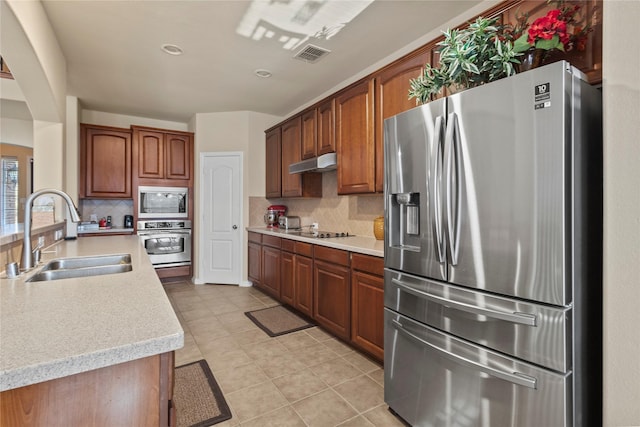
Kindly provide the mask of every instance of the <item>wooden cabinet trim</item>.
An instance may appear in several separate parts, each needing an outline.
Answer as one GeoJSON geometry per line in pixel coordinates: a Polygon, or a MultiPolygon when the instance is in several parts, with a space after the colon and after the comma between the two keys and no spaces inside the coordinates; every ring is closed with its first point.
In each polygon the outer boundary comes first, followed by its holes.
{"type": "Polygon", "coordinates": [[[340,265],[345,266],[349,266],[349,252],[344,250],[336,249],[323,246],[319,245],[314,245],[314,256],[316,260],[328,261],[340,265]]]}
{"type": "Polygon", "coordinates": [[[282,238],[281,241],[281,248],[283,251],[292,252],[292,254],[295,250],[295,244],[296,242],[292,240],[284,238],[282,238]]]}
{"type": "Polygon", "coordinates": [[[351,263],[352,269],[369,273],[374,275],[383,276],[384,274],[384,258],[378,257],[362,254],[356,253],[352,253],[351,259],[351,263]]]}
{"type": "Polygon", "coordinates": [[[280,249],[281,245],[281,239],[282,238],[273,236],[267,235],[263,235],[262,238],[262,243],[264,246],[268,246],[276,248],[280,249]]]}
{"type": "Polygon", "coordinates": [[[252,232],[248,232],[248,239],[250,242],[254,242],[260,244],[262,243],[262,234],[260,233],[252,232]]]}
{"type": "Polygon", "coordinates": [[[309,257],[313,257],[313,244],[297,241],[295,243],[295,253],[298,254],[309,257]]]}

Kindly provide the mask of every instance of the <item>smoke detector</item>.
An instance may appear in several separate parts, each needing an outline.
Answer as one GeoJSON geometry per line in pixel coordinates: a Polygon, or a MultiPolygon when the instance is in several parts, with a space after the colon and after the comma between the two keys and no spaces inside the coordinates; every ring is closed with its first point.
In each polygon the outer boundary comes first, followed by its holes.
{"type": "Polygon", "coordinates": [[[310,63],[314,63],[316,62],[327,54],[331,52],[330,50],[311,44],[308,44],[305,46],[293,56],[293,58],[310,63]]]}

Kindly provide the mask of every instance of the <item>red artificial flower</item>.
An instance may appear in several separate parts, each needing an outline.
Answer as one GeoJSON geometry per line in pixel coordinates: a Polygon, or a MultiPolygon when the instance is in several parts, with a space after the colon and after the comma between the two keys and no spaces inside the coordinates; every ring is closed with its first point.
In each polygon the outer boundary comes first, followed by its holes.
{"type": "Polygon", "coordinates": [[[550,40],[557,35],[563,46],[567,46],[570,40],[567,30],[566,22],[558,19],[561,13],[559,9],[550,10],[546,15],[535,20],[531,25],[528,31],[528,43],[534,45],[537,40],[541,39],[546,40],[550,40]]]}

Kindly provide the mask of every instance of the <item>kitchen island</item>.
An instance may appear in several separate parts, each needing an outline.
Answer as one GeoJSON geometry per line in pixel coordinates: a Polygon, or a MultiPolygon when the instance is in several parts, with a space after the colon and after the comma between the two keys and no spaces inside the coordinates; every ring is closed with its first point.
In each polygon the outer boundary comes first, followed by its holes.
{"type": "MultiPolygon", "coordinates": [[[[19,411],[29,411],[28,418],[41,417],[40,422],[53,420],[38,413],[37,407],[27,409],[24,399],[29,394],[30,405],[41,403],[57,414],[54,424],[60,425],[60,417],[74,408],[82,408],[82,412],[90,412],[92,405],[99,406],[93,416],[104,417],[109,408],[121,418],[103,418],[101,424],[126,421],[123,417],[139,409],[159,413],[141,425],[156,424],[167,418],[173,371],[173,351],[183,346],[184,333],[149,259],[137,236],[127,236],[87,237],[71,241],[61,241],[43,251],[41,265],[13,280],[3,276],[0,291],[0,395],[3,423],[8,420],[8,413],[20,417],[19,411]],[[35,282],[26,282],[51,259],[101,255],[130,253],[132,270],[116,274],[35,282]],[[64,401],[68,410],[63,410],[46,400],[57,396],[64,401]],[[34,393],[45,393],[56,389],[55,396],[37,397],[34,393]],[[106,392],[118,393],[118,396],[99,395],[106,392]],[[77,393],[88,390],[93,390],[85,396],[77,393]],[[156,402],[155,407],[144,399],[156,402]],[[59,393],[71,393],[63,397],[59,393]],[[62,390],[56,385],[63,384],[62,390]]],[[[148,418],[148,414],[134,414],[130,420],[148,418]]]]}

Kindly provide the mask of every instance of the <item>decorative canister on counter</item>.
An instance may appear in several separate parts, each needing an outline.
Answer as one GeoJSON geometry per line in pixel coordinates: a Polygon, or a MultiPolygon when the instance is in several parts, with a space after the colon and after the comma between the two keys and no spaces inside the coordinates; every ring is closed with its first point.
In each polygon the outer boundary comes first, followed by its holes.
{"type": "Polygon", "coordinates": [[[374,235],[377,240],[384,240],[384,218],[385,217],[382,216],[375,218],[373,222],[373,229],[374,235]]]}

